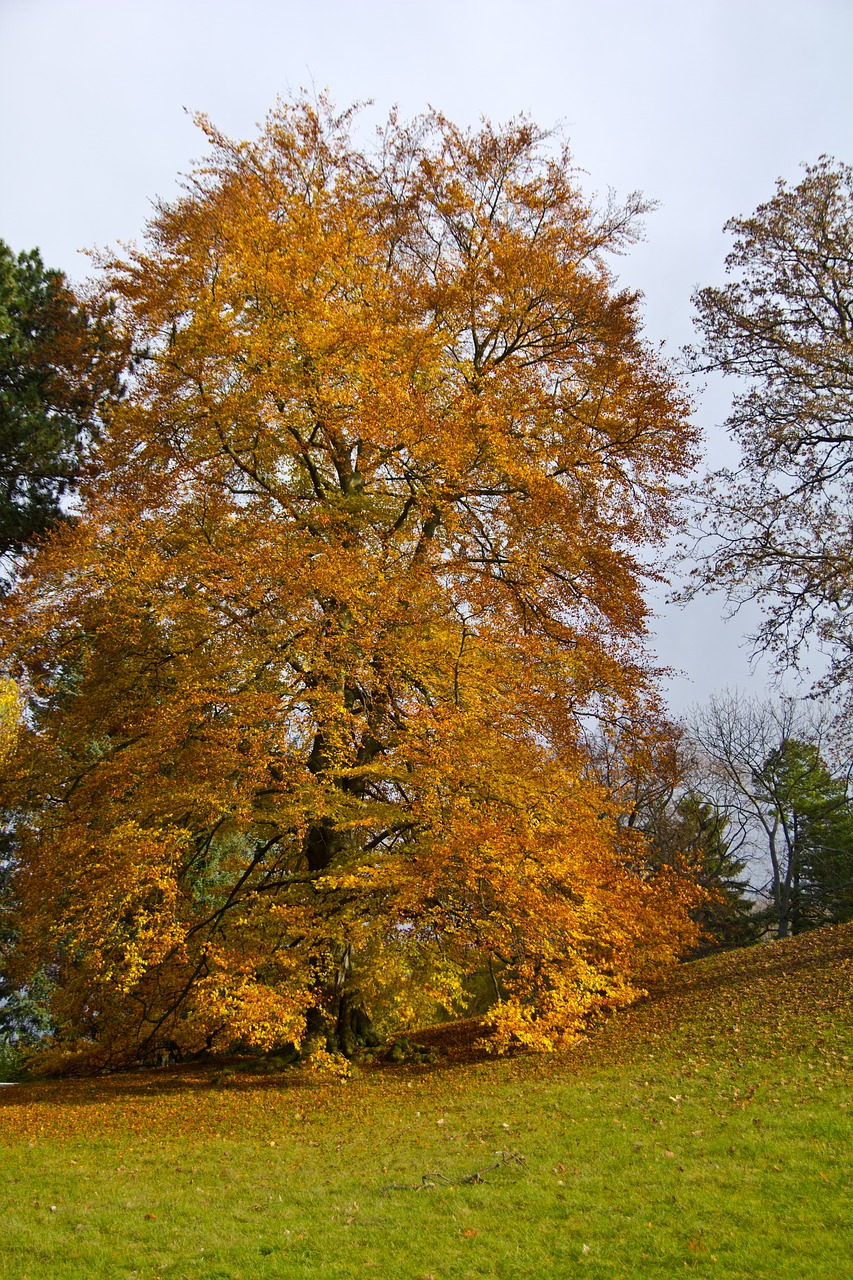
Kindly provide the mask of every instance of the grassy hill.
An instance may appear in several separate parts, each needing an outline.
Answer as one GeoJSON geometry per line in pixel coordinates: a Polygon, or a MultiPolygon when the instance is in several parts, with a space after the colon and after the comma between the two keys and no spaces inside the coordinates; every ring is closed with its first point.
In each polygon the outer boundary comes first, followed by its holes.
{"type": "Polygon", "coordinates": [[[691,1275],[760,1280],[840,1280],[853,1274],[850,1077],[853,1036],[853,925],[683,965],[664,991],[591,1028],[588,1038],[561,1058],[488,1059],[475,1048],[471,1023],[435,1029],[421,1037],[445,1052],[436,1066],[373,1067],[342,1083],[294,1068],[275,1076],[183,1068],[75,1081],[27,1083],[0,1090],[0,1279],[5,1280],[140,1280],[392,1277],[396,1280],[579,1276],[592,1280],[691,1275]]]}

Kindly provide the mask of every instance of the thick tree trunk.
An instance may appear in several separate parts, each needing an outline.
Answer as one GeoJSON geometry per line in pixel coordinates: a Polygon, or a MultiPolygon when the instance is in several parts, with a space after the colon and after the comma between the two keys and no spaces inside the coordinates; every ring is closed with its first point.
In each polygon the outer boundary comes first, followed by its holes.
{"type": "MultiPolygon", "coordinates": [[[[341,1052],[349,1059],[363,1047],[375,1047],[379,1042],[360,993],[348,985],[352,955],[351,946],[344,948],[334,985],[317,988],[317,1003],[306,1013],[306,1036],[310,1040],[324,1034],[329,1052],[341,1052]]],[[[340,854],[353,851],[360,836],[353,830],[340,830],[332,819],[325,817],[308,827],[302,848],[309,872],[321,872],[332,866],[340,854]]],[[[382,744],[376,735],[385,703],[384,696],[374,694],[370,699],[372,712],[367,719],[367,728],[354,755],[354,764],[359,767],[371,763],[382,751],[382,744]]],[[[329,745],[324,729],[318,727],[307,762],[308,769],[316,776],[322,776],[330,767],[329,745]]],[[[342,677],[340,689],[347,709],[350,713],[364,705],[365,693],[342,677]]],[[[336,783],[340,790],[359,800],[364,798],[365,784],[361,778],[341,780],[336,783]]],[[[337,605],[338,615],[344,617],[344,629],[348,630],[346,606],[337,605]]]]}
{"type": "Polygon", "coordinates": [[[306,1012],[306,1044],[323,1042],[328,1052],[341,1054],[349,1059],[356,1057],[362,1049],[378,1047],[380,1041],[359,991],[352,989],[312,1007],[306,1012]]]}
{"type": "Polygon", "coordinates": [[[349,1059],[355,1057],[362,1048],[375,1048],[380,1042],[359,992],[354,989],[341,994],[334,1031],[335,1048],[349,1059]]]}

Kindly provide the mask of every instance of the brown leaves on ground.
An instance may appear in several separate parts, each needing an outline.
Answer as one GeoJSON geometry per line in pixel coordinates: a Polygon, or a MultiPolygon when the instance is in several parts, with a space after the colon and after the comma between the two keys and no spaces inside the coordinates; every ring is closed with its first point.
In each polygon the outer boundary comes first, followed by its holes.
{"type": "MultiPolygon", "coordinates": [[[[342,1084],[295,1069],[273,1077],[238,1072],[228,1093],[210,1089],[209,1081],[218,1068],[187,1065],[163,1070],[116,1073],[95,1078],[23,1083],[0,1093],[0,1142],[72,1141],[95,1131],[126,1134],[129,1147],[160,1136],[212,1139],[234,1135],[255,1136],[269,1148],[280,1141],[282,1124],[303,1135],[314,1118],[333,1108],[338,1115],[362,1116],[367,1098],[407,1095],[412,1086],[428,1088],[430,1072],[440,1072],[451,1087],[462,1087],[467,1067],[486,1057],[481,1020],[473,1019],[437,1025],[411,1037],[416,1041],[446,1051],[435,1066],[377,1065],[363,1069],[362,1078],[342,1084]]],[[[636,1057],[647,1059],[680,1044],[688,1053],[730,1059],[744,1050],[807,1049],[810,1055],[830,1054],[828,1032],[853,1021],[853,923],[697,961],[678,967],[669,983],[650,994],[646,1001],[589,1027],[589,1036],[566,1052],[544,1059],[525,1056],[493,1065],[502,1075],[568,1069],[573,1075],[636,1057]]]]}
{"type": "Polygon", "coordinates": [[[790,939],[775,941],[716,955],[678,966],[639,1004],[608,1019],[598,1018],[591,1021],[589,1038],[570,1051],[573,1060],[616,1058],[657,1049],[670,1035],[681,1040],[698,1052],[701,1047],[718,1052],[749,1048],[753,1044],[796,1051],[801,1048],[820,1049],[822,1030],[831,1028],[837,1020],[853,1018],[853,923],[812,931],[790,939]]]}

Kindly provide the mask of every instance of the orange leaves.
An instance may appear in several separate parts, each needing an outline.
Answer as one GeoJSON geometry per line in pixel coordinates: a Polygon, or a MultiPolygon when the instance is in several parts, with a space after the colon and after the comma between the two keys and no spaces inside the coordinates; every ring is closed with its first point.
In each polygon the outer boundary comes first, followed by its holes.
{"type": "Polygon", "coordinates": [[[636,298],[617,292],[604,255],[624,242],[629,221],[597,216],[575,188],[567,152],[548,153],[545,135],[525,123],[467,134],[435,114],[411,128],[391,122],[380,156],[361,153],[331,108],[299,102],[278,108],[255,143],[235,147],[204,122],[213,156],[179,202],[158,212],[147,246],[110,270],[128,340],[148,355],[99,440],[99,465],[83,490],[78,524],[42,551],[11,607],[11,653],[34,695],[11,800],[19,814],[24,967],[52,966],[62,1034],[96,1040],[105,1060],[149,1054],[155,1046],[303,1040],[307,1013],[330,1036],[344,993],[370,1000],[391,1025],[461,1002],[466,978],[492,966],[499,1042],[551,1047],[570,1039],[591,1006],[629,1001],[652,963],[672,957],[684,936],[687,904],[676,883],[637,877],[607,789],[591,779],[581,719],[629,705],[638,720],[656,715],[644,668],[641,545],[662,538],[672,516],[672,477],[688,465],[693,437],[672,375],[641,342],[636,298]]]}

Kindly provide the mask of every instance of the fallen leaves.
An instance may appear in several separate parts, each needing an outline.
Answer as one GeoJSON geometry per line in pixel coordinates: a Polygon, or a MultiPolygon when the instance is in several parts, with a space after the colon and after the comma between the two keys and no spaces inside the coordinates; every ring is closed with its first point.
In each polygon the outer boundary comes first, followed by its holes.
{"type": "MultiPolygon", "coordinates": [[[[659,1062],[612,1070],[616,1018],[602,1032],[595,1064],[575,1056],[450,1067],[396,1077],[380,1068],[364,1073],[347,1093],[296,1075],[274,1081],[241,1076],[222,1104],[204,1087],[201,1069],[170,1068],[167,1095],[151,1096],[145,1074],[21,1085],[24,1106],[0,1105],[0,1126],[23,1114],[27,1127],[4,1148],[4,1168],[57,1169],[63,1181],[32,1181],[20,1193],[29,1228],[85,1251],[101,1241],[97,1216],[110,1196],[118,1234],[158,1236],[167,1224],[185,1243],[204,1211],[208,1223],[300,1255],[335,1239],[353,1274],[362,1273],[360,1251],[369,1247],[376,1274],[393,1272],[382,1229],[375,1231],[375,1205],[414,1233],[424,1221],[441,1222],[422,1253],[412,1250],[411,1274],[444,1276],[446,1253],[453,1250],[464,1273],[481,1253],[511,1272],[517,1239],[536,1254],[529,1274],[546,1275],[541,1252],[546,1232],[574,1217],[566,1255],[590,1270],[604,1264],[615,1196],[626,1195],[618,1210],[632,1215],[625,1244],[636,1248],[638,1274],[643,1245],[674,1276],[685,1266],[710,1270],[718,1247],[720,1272],[736,1254],[745,1274],[760,1274],[761,1223],[768,1207],[795,1200],[788,1229],[803,1244],[803,1222],[830,1210],[846,1171],[840,1129],[850,1114],[834,1109],[845,1083],[839,1076],[822,1106],[804,1062],[736,1058],[722,1036],[716,1056],[694,1037],[659,1062]],[[482,1172],[505,1133],[497,1116],[510,1114],[532,1160],[530,1169],[482,1172]],[[719,1206],[739,1222],[738,1241],[697,1234],[712,1218],[689,1209],[697,1185],[719,1196],[719,1206]],[[411,1188],[425,1168],[457,1179],[449,1186],[432,1172],[420,1195],[397,1194],[392,1205],[376,1197],[377,1182],[399,1177],[411,1188]],[[648,1104],[665,1115],[666,1128],[652,1132],[640,1117],[648,1104]],[[733,1087],[745,1094],[758,1082],[749,1118],[733,1101],[733,1087]],[[519,1206],[518,1221],[504,1222],[499,1213],[504,1202],[519,1206]],[[788,1107],[803,1095],[816,1117],[788,1107]],[[661,1104],[682,1092],[681,1115],[661,1104]],[[602,1180],[621,1159],[620,1180],[602,1180]],[[476,1170],[482,1181],[465,1184],[460,1177],[476,1170]],[[628,1119],[628,1132],[612,1124],[615,1116],[628,1119]],[[645,1135],[639,1152],[632,1153],[636,1132],[645,1135]],[[28,1147],[27,1132],[40,1133],[34,1149],[28,1147]],[[305,1195],[304,1211],[287,1201],[305,1195]],[[330,1182],[347,1188],[329,1197],[330,1182]],[[165,1179],[173,1182],[166,1209],[165,1179]],[[143,1222],[146,1204],[157,1217],[143,1222]],[[77,1218],[87,1230],[74,1236],[77,1218]],[[285,1205],[277,1200],[286,1179],[285,1205]],[[829,1141],[819,1139],[825,1119],[829,1141]],[[770,1106],[771,1093],[786,1109],[770,1106]]],[[[658,1011],[651,1000],[622,1018],[639,1032],[658,1011]]],[[[838,1048],[849,1049],[849,1021],[835,1018],[838,1048]]],[[[781,1052],[786,1044],[771,1026],[768,1050],[781,1052]]],[[[697,1011],[687,998],[685,1016],[695,1032],[697,1011]]],[[[794,1021],[789,1032],[797,1044],[803,1031],[794,1021]]],[[[765,958],[758,948],[740,966],[765,958]]],[[[716,1017],[716,996],[708,998],[709,1017],[716,1017]]]]}

